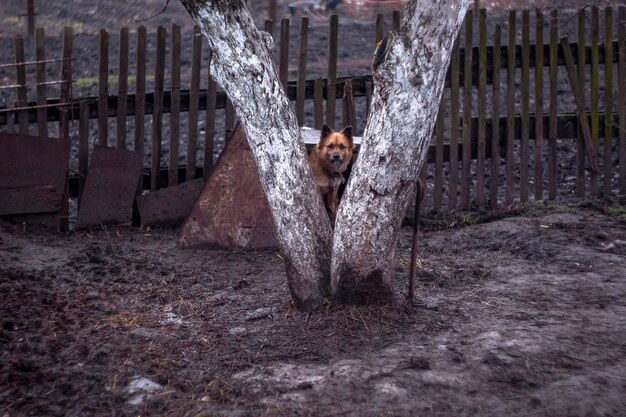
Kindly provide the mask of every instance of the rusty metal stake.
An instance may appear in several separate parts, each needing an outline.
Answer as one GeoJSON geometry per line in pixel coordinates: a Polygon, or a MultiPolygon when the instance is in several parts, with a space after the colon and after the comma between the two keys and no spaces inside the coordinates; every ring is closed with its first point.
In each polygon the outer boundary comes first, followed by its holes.
{"type": "Polygon", "coordinates": [[[423,185],[421,179],[418,178],[416,186],[415,209],[414,216],[413,235],[411,253],[411,258],[409,280],[408,294],[407,298],[412,302],[414,298],[414,292],[416,272],[418,253],[420,219],[421,205],[424,195],[423,185]]]}

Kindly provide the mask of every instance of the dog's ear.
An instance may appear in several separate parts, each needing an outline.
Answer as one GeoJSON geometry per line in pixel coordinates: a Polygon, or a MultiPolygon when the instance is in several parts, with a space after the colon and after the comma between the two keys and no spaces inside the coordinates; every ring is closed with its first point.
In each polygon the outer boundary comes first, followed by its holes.
{"type": "Polygon", "coordinates": [[[347,126],[339,133],[343,134],[349,141],[351,145],[353,142],[353,131],[352,126],[347,126]]]}
{"type": "Polygon", "coordinates": [[[320,142],[332,133],[333,133],[333,131],[327,124],[323,124],[322,130],[321,131],[320,142]]]}

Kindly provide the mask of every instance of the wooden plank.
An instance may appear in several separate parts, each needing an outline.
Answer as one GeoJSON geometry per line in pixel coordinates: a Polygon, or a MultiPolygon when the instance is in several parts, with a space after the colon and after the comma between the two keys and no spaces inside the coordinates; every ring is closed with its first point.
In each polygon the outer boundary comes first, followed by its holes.
{"type": "Polygon", "coordinates": [[[445,110],[443,97],[442,97],[437,116],[435,128],[435,155],[434,178],[434,191],[433,199],[434,209],[438,212],[442,212],[442,206],[443,178],[444,174],[443,169],[443,158],[444,136],[444,118],[445,110]]]}
{"type": "MultiPolygon", "coordinates": [[[[16,37],[14,42],[15,48],[16,76],[17,105],[19,109],[24,109],[27,105],[26,69],[23,63],[26,62],[24,46],[24,42],[22,37],[16,37]]],[[[28,113],[24,110],[18,110],[18,119],[19,133],[23,135],[28,135],[28,113]]]]}
{"type": "Polygon", "coordinates": [[[228,97],[226,100],[225,112],[225,141],[228,141],[232,133],[235,126],[235,111],[231,101],[228,97]]]}
{"type": "Polygon", "coordinates": [[[557,193],[557,151],[556,147],[558,120],[558,86],[558,61],[559,46],[558,42],[559,32],[559,13],[555,8],[550,15],[550,66],[549,70],[550,76],[550,117],[548,149],[548,200],[555,200],[557,193]]]}
{"type": "Polygon", "coordinates": [[[319,130],[321,130],[324,123],[323,106],[323,79],[316,79],[314,86],[314,127],[319,130]]]}
{"type": "Polygon", "coordinates": [[[528,201],[529,191],[529,99],[530,83],[529,79],[530,51],[529,35],[530,33],[530,15],[529,10],[522,11],[522,35],[521,58],[522,62],[521,73],[521,81],[520,85],[521,99],[520,107],[521,123],[520,170],[520,200],[523,204],[528,201]]]}
{"type": "Polygon", "coordinates": [[[358,135],[358,128],[356,122],[356,113],[352,91],[352,86],[351,82],[347,82],[344,84],[342,105],[343,115],[343,120],[342,122],[344,127],[351,126],[353,130],[353,135],[358,135]]]}
{"type": "MultiPolygon", "coordinates": [[[[582,131],[581,122],[578,120],[578,125],[576,142],[577,190],[578,197],[584,197],[586,192],[585,148],[585,142],[582,131]]],[[[583,102],[587,102],[586,98],[587,94],[585,86],[586,84],[586,61],[585,57],[586,49],[584,46],[577,49],[577,60],[578,82],[581,87],[581,91],[583,102]]],[[[585,28],[587,15],[584,8],[578,12],[578,45],[585,45],[586,30],[585,28]]]]}
{"type": "Polygon", "coordinates": [[[108,73],[109,69],[108,42],[108,33],[105,29],[101,29],[99,33],[99,79],[98,84],[99,88],[98,103],[98,139],[97,143],[103,146],[108,146],[108,73]]]}
{"type": "Polygon", "coordinates": [[[329,47],[328,52],[328,65],[327,88],[326,111],[326,124],[334,129],[335,125],[337,77],[337,64],[338,42],[338,15],[332,14],[330,22],[329,47]]]}
{"type": "Polygon", "coordinates": [[[486,96],[487,68],[487,40],[486,9],[479,10],[479,35],[478,90],[478,107],[477,111],[478,123],[477,164],[476,193],[476,202],[479,208],[483,209],[485,205],[485,184],[486,134],[486,113],[487,109],[486,96]]]}
{"type": "Polygon", "coordinates": [[[373,87],[371,82],[367,82],[365,85],[366,93],[366,113],[365,113],[367,117],[369,116],[369,112],[371,107],[372,95],[373,91],[373,87]]]}
{"type": "MultiPolygon", "coordinates": [[[[142,25],[137,30],[137,49],[135,66],[136,70],[136,86],[134,124],[135,133],[134,140],[134,149],[139,155],[143,165],[145,150],[145,119],[146,101],[145,97],[146,83],[146,68],[147,32],[146,27],[142,25]]],[[[141,194],[143,187],[143,182],[139,181],[137,193],[141,194]]]]}
{"type": "Polygon", "coordinates": [[[95,145],[93,151],[88,173],[81,198],[76,223],[77,229],[111,223],[125,223],[130,221],[133,203],[140,174],[141,166],[140,156],[135,152],[123,149],[116,149],[95,145]]]}
{"type": "Polygon", "coordinates": [[[613,131],[613,69],[613,18],[612,7],[605,8],[605,26],[604,49],[605,53],[604,60],[604,98],[605,110],[604,119],[605,123],[604,130],[604,151],[603,174],[603,196],[605,199],[610,197],[611,193],[612,171],[612,153],[613,131]]]}
{"type": "Polygon", "coordinates": [[[490,185],[490,207],[493,211],[497,208],[498,200],[498,187],[500,155],[499,149],[500,149],[499,141],[500,137],[499,124],[496,120],[499,120],[500,110],[501,64],[501,54],[499,54],[501,42],[501,26],[496,24],[494,38],[494,52],[492,55],[492,118],[491,125],[492,129],[491,142],[491,162],[490,185]]]}
{"type": "Polygon", "coordinates": [[[384,15],[380,14],[377,14],[375,20],[375,37],[374,44],[377,46],[380,41],[382,40],[384,33],[384,15]]]}
{"type": "Polygon", "coordinates": [[[505,205],[512,205],[514,196],[514,139],[515,117],[515,60],[516,52],[515,48],[516,42],[516,12],[513,10],[509,12],[509,28],[507,67],[507,129],[506,152],[506,180],[505,205]]]}
{"type": "Polygon", "coordinates": [[[79,121],[79,130],[78,153],[78,159],[79,189],[79,198],[82,190],[87,173],[89,157],[89,109],[87,100],[80,101],[79,114],[80,112],[79,121]]]}
{"type": "MultiPolygon", "coordinates": [[[[169,150],[168,177],[168,186],[170,186],[178,184],[178,174],[180,142],[180,81],[181,65],[180,61],[181,55],[181,31],[179,25],[173,24],[171,28],[171,90],[170,113],[170,127],[169,150]]],[[[159,172],[153,171],[150,173],[154,176],[159,172]]],[[[191,165],[188,160],[188,168],[191,165]]],[[[187,175],[189,175],[189,169],[187,169],[187,175]]]]}
{"type": "Polygon", "coordinates": [[[152,130],[152,139],[151,162],[150,189],[154,191],[157,187],[160,168],[160,157],[162,137],[163,103],[164,74],[165,62],[166,31],[163,26],[159,26],[157,30],[157,44],[154,89],[153,117],[152,130]]]}
{"type": "Polygon", "coordinates": [[[617,137],[619,144],[619,190],[620,194],[626,194],[626,129],[623,128],[626,126],[626,7],[620,5],[619,12],[619,23],[617,31],[617,40],[618,50],[617,55],[618,59],[617,88],[617,106],[619,115],[618,119],[620,128],[617,131],[617,137]]]}
{"type": "Polygon", "coordinates": [[[566,37],[562,37],[560,41],[561,46],[564,52],[567,65],[568,74],[578,109],[578,117],[585,141],[586,150],[589,160],[590,169],[597,174],[598,173],[597,162],[597,158],[592,139],[590,127],[586,116],[584,104],[582,96],[580,95],[581,87],[578,83],[577,77],[570,45],[566,37]]]}
{"type": "Polygon", "coordinates": [[[60,137],[65,138],[69,138],[69,115],[70,113],[67,108],[62,106],[71,103],[71,90],[72,76],[71,65],[73,41],[73,32],[71,27],[65,27],[63,33],[63,58],[61,70],[61,80],[62,82],[60,90],[59,102],[62,110],[59,120],[59,127],[60,137]]]}
{"type": "Polygon", "coordinates": [[[450,152],[449,175],[449,181],[448,210],[455,210],[457,206],[458,176],[458,145],[459,123],[459,101],[460,79],[460,51],[459,49],[460,37],[456,38],[451,56],[451,77],[450,100],[450,152]]]}
{"type": "Polygon", "coordinates": [[[400,28],[401,18],[401,12],[398,10],[394,10],[392,13],[392,30],[397,30],[400,28]]]}
{"type": "Polygon", "coordinates": [[[304,110],[306,86],[306,74],[308,43],[309,20],[308,17],[301,17],[300,34],[300,47],[298,61],[298,73],[296,99],[296,114],[299,127],[304,125],[304,110]]]}
{"type": "Polygon", "coordinates": [[[280,34],[280,41],[279,64],[279,79],[282,85],[284,90],[287,91],[289,59],[289,38],[290,20],[287,18],[283,18],[281,21],[280,34]]]}
{"type": "Polygon", "coordinates": [[[208,51],[209,63],[207,74],[208,81],[207,92],[206,117],[205,128],[205,143],[204,166],[203,177],[206,183],[213,169],[214,140],[215,132],[216,108],[216,83],[210,75],[210,66],[212,55],[211,49],[208,51]]]}
{"type": "Polygon", "coordinates": [[[536,201],[543,200],[543,171],[544,157],[543,116],[544,62],[544,45],[543,24],[544,26],[543,13],[539,8],[535,10],[536,21],[535,42],[539,47],[535,46],[535,142],[535,159],[534,157],[535,171],[534,176],[535,184],[534,197],[536,201]]]}
{"type": "MultiPolygon", "coordinates": [[[[599,68],[600,64],[599,59],[599,11],[598,7],[594,6],[591,12],[591,85],[590,93],[591,97],[591,105],[590,109],[591,119],[591,137],[594,153],[599,149],[599,129],[600,125],[599,120],[599,68]]],[[[592,198],[598,197],[599,191],[599,178],[597,170],[591,172],[590,179],[590,193],[592,198]]]]}
{"type": "Polygon", "coordinates": [[[120,31],[119,65],[118,74],[117,122],[117,138],[116,145],[118,149],[126,149],[127,133],[127,122],[128,104],[127,100],[128,92],[129,55],[129,31],[127,27],[122,27],[120,31]]]}
{"type": "Polygon", "coordinates": [[[471,134],[472,78],[472,54],[467,52],[472,50],[473,38],[472,40],[473,28],[473,10],[468,10],[464,23],[465,31],[465,49],[463,71],[463,137],[462,160],[462,165],[461,208],[465,209],[469,208],[470,200],[470,192],[471,174],[470,170],[471,166],[471,134]]]}
{"type": "Polygon", "coordinates": [[[0,188],[0,216],[10,215],[59,212],[62,207],[62,194],[53,185],[41,185],[37,186],[32,186],[16,188],[0,188]]]}
{"type": "Polygon", "coordinates": [[[35,28],[35,44],[37,65],[36,68],[37,92],[37,131],[39,136],[48,137],[47,118],[47,108],[45,108],[47,96],[47,89],[45,84],[46,80],[46,68],[45,39],[44,28],[35,28]]]}
{"type": "Polygon", "coordinates": [[[199,98],[202,48],[202,34],[199,26],[194,26],[192,45],[192,65],[190,97],[190,106],[188,114],[189,118],[189,131],[187,153],[187,161],[186,180],[189,181],[195,178],[198,134],[199,112],[199,98]]]}

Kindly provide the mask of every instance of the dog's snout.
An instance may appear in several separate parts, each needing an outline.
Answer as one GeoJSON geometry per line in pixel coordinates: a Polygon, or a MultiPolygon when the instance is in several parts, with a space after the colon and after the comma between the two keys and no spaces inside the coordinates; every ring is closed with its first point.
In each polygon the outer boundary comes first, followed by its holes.
{"type": "Polygon", "coordinates": [[[339,161],[341,159],[341,155],[338,153],[336,153],[332,155],[332,160],[335,161],[339,161]]]}

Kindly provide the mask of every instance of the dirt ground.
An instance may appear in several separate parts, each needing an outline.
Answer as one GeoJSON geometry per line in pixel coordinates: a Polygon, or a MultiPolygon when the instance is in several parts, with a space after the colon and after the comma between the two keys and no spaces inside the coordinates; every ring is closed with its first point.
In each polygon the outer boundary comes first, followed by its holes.
{"type": "MultiPolygon", "coordinates": [[[[405,301],[412,229],[403,229],[397,252],[397,303],[379,306],[325,306],[309,316],[298,313],[291,304],[282,260],[278,252],[179,251],[175,230],[142,230],[120,226],[63,234],[0,221],[0,417],[39,416],[415,416],[626,416],[626,243],[626,201],[607,206],[535,204],[500,214],[462,213],[443,219],[427,216],[421,240],[416,300],[411,304],[405,301]]],[[[96,33],[100,26],[113,30],[158,11],[165,1],[72,0],[63,2],[37,2],[38,20],[45,23],[50,44],[59,46],[56,31],[68,23],[77,31],[75,74],[88,78],[97,73],[96,33]]],[[[370,23],[363,32],[365,16],[355,17],[344,10],[340,58],[349,63],[341,68],[362,74],[361,65],[369,65],[370,23]],[[355,54],[367,48],[365,58],[355,54]]],[[[4,0],[0,12],[0,61],[13,61],[12,36],[23,31],[24,22],[16,17],[26,9],[23,0],[4,0]]],[[[144,22],[153,31],[156,25],[178,23],[188,31],[192,23],[174,0],[165,12],[144,22]]],[[[265,1],[248,1],[258,23],[266,17],[265,1]]],[[[312,54],[325,55],[325,39],[310,42],[312,54]]],[[[591,2],[558,1],[548,5],[561,9],[591,2]]],[[[496,11],[506,8],[505,0],[480,2],[496,11]]],[[[324,60],[310,66],[312,75],[323,75],[324,60]]],[[[527,1],[515,5],[541,7],[549,2],[527,1]]],[[[311,24],[325,32],[323,15],[311,24]]],[[[279,17],[287,13],[286,1],[279,1],[279,17]]],[[[0,70],[0,78],[8,83],[13,76],[0,70]]]]}
{"type": "Polygon", "coordinates": [[[81,233],[60,234],[0,222],[0,416],[329,416],[415,416],[621,416],[626,408],[626,220],[621,205],[608,210],[590,205],[550,207],[537,205],[491,219],[475,216],[430,223],[422,238],[415,303],[405,302],[412,229],[404,228],[397,255],[397,303],[383,306],[326,306],[309,316],[295,312],[290,301],[283,264],[278,252],[184,251],[177,249],[175,230],[143,231],[121,227],[81,233]]]}

